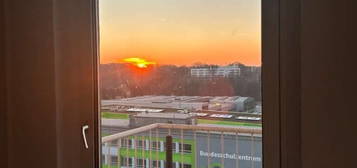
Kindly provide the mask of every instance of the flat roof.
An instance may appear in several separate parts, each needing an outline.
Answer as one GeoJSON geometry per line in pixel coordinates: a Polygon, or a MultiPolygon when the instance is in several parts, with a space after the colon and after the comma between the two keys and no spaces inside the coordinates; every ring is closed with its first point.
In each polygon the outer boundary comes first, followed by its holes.
{"type": "Polygon", "coordinates": [[[125,111],[130,112],[145,112],[154,113],[158,113],[164,111],[163,109],[155,109],[141,108],[130,108],[125,111]]]}
{"type": "Polygon", "coordinates": [[[147,96],[142,96],[127,98],[119,99],[105,100],[101,100],[102,106],[128,106],[140,108],[148,108],[171,109],[175,109],[194,108],[198,108],[203,107],[211,103],[232,103],[243,102],[248,99],[252,99],[250,97],[230,96],[192,96],[161,96],[149,95],[147,96]]]}
{"type": "Polygon", "coordinates": [[[101,121],[101,126],[114,127],[128,127],[129,123],[129,120],[125,119],[106,119],[102,118],[101,121]]]}
{"type": "Polygon", "coordinates": [[[154,118],[161,118],[178,119],[188,119],[192,117],[191,115],[178,113],[140,113],[133,116],[137,117],[141,117],[154,118]]]}

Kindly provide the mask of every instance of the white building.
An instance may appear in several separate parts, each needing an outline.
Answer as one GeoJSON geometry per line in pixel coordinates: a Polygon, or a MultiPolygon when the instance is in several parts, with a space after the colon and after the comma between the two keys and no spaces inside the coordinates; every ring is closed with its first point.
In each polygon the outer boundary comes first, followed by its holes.
{"type": "Polygon", "coordinates": [[[210,77],[224,77],[235,76],[239,76],[240,74],[240,69],[237,65],[233,65],[231,66],[211,67],[193,68],[191,70],[191,76],[198,77],[203,77],[201,78],[210,77]]]}

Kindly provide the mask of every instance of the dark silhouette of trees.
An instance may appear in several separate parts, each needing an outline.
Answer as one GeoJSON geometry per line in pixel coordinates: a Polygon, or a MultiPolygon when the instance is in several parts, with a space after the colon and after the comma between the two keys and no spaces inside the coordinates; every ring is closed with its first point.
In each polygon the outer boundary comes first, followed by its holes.
{"type": "MultiPolygon", "coordinates": [[[[232,96],[236,95],[253,97],[257,100],[261,100],[261,96],[260,67],[248,67],[242,64],[237,64],[241,69],[241,75],[238,76],[222,77],[202,78],[192,77],[189,70],[193,67],[167,65],[157,66],[153,66],[146,69],[138,69],[126,64],[104,64],[100,65],[100,73],[101,95],[102,99],[111,99],[123,97],[129,97],[147,95],[175,95],[180,96],[184,95],[189,96],[232,96]]],[[[217,67],[218,65],[195,64],[194,67],[217,67]]]]}

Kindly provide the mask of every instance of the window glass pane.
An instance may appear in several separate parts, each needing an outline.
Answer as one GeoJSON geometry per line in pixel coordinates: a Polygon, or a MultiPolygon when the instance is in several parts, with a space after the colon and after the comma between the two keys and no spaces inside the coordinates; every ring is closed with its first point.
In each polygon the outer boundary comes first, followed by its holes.
{"type": "Polygon", "coordinates": [[[262,147],[261,58],[261,0],[99,0],[100,42],[100,74],[102,157],[102,168],[117,167],[125,168],[134,167],[163,168],[167,164],[165,160],[166,150],[166,136],[172,136],[173,168],[236,168],[262,168],[262,147]]]}

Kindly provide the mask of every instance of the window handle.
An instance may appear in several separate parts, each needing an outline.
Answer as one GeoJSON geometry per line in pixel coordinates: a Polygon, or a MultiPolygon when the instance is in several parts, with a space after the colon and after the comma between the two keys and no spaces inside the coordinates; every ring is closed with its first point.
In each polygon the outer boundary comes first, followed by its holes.
{"type": "Polygon", "coordinates": [[[88,125],[84,125],[83,127],[82,125],[82,134],[84,142],[85,148],[88,149],[89,147],[88,146],[86,134],[86,130],[90,128],[89,127],[88,125]]]}

